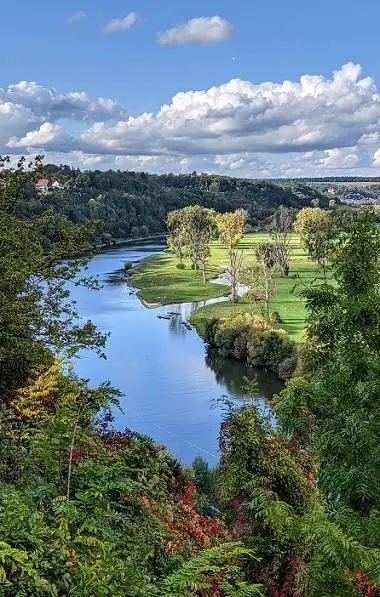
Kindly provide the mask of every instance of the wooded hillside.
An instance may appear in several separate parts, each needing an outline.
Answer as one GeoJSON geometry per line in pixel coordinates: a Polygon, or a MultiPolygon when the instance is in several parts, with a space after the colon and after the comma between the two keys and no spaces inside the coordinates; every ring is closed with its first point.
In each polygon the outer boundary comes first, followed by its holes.
{"type": "Polygon", "coordinates": [[[317,203],[327,207],[328,201],[322,193],[305,185],[292,183],[280,184],[262,180],[241,179],[207,174],[153,175],[144,172],[108,171],[82,171],[63,166],[46,165],[41,176],[49,180],[49,190],[44,193],[37,192],[31,185],[20,208],[22,217],[34,216],[51,207],[56,213],[67,215],[70,220],[77,223],[83,223],[89,220],[99,220],[104,224],[100,241],[105,242],[115,239],[146,236],[164,231],[166,214],[172,210],[195,204],[214,208],[218,213],[243,208],[248,211],[248,223],[253,227],[259,226],[281,205],[299,209],[317,203]],[[52,189],[50,185],[56,181],[62,185],[63,189],[52,189]]]}

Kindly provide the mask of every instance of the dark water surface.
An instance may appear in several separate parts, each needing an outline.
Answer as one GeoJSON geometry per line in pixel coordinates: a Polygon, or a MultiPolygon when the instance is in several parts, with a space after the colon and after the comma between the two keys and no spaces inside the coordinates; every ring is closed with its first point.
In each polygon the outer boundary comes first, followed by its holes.
{"type": "Polygon", "coordinates": [[[150,436],[156,441],[165,445],[183,464],[189,464],[199,454],[213,465],[218,461],[217,440],[221,418],[220,410],[211,408],[211,401],[223,395],[237,400],[242,394],[243,377],[256,378],[263,396],[268,398],[281,389],[281,382],[266,373],[254,371],[239,362],[213,354],[207,354],[204,343],[194,330],[188,331],[180,320],[187,320],[193,310],[202,303],[187,303],[150,309],[145,308],[123,280],[122,271],[125,260],[135,264],[146,257],[163,251],[163,243],[146,241],[127,245],[103,252],[91,260],[87,273],[98,277],[103,286],[101,291],[93,291],[83,288],[74,288],[72,295],[83,318],[96,324],[101,331],[112,332],[106,347],[107,361],[87,351],[74,365],[77,374],[90,380],[92,386],[108,380],[125,394],[120,403],[125,414],[115,411],[115,424],[118,429],[128,428],[150,436]],[[157,319],[157,315],[165,314],[169,311],[177,312],[179,316],[173,316],[170,321],[157,319]]]}

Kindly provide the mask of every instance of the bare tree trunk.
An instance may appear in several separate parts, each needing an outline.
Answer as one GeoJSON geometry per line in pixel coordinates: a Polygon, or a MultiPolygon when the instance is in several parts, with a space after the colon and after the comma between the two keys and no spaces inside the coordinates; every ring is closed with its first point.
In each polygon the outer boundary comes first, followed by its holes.
{"type": "Polygon", "coordinates": [[[206,284],[206,263],[204,260],[202,264],[203,278],[203,283],[206,284]]]}
{"type": "Polygon", "coordinates": [[[73,457],[75,442],[75,438],[78,426],[78,422],[79,416],[77,420],[75,423],[71,442],[69,460],[69,465],[67,483],[67,492],[66,497],[68,502],[70,498],[70,486],[71,482],[72,466],[73,457]]]}
{"type": "Polygon", "coordinates": [[[265,318],[266,322],[269,322],[270,318],[270,310],[269,299],[268,295],[266,295],[265,302],[265,318]]]}
{"type": "Polygon", "coordinates": [[[233,303],[239,302],[238,286],[239,284],[241,271],[243,263],[243,252],[234,249],[230,249],[229,254],[230,264],[227,273],[230,282],[231,288],[231,299],[233,303]]]}

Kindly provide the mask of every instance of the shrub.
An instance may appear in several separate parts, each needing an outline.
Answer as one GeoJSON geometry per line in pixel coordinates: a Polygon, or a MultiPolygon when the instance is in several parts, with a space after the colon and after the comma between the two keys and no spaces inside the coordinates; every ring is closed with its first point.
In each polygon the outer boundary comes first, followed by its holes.
{"type": "Polygon", "coordinates": [[[281,323],[281,319],[280,314],[276,311],[275,311],[271,313],[270,318],[270,322],[272,325],[276,325],[280,323],[281,323]]]}
{"type": "Polygon", "coordinates": [[[177,269],[178,269],[182,270],[186,268],[186,265],[183,263],[179,263],[176,265],[177,269]]]}
{"type": "Polygon", "coordinates": [[[206,343],[207,343],[212,346],[216,345],[215,344],[215,337],[216,327],[218,323],[218,318],[213,318],[209,320],[205,320],[203,333],[202,335],[206,343]]]}
{"type": "Polygon", "coordinates": [[[286,380],[290,379],[293,375],[296,369],[297,365],[297,358],[295,354],[291,355],[279,363],[278,367],[277,374],[280,379],[286,380]]]}
{"type": "Polygon", "coordinates": [[[293,356],[294,348],[294,344],[284,330],[272,328],[265,333],[262,346],[262,359],[265,367],[277,373],[279,364],[287,358],[293,356]]]}
{"type": "Polygon", "coordinates": [[[253,366],[266,368],[283,379],[288,379],[294,371],[297,363],[297,359],[295,351],[295,345],[284,330],[274,328],[257,315],[244,313],[218,320],[214,319],[207,323],[204,336],[206,341],[217,348],[223,356],[232,357],[244,361],[253,366]]]}

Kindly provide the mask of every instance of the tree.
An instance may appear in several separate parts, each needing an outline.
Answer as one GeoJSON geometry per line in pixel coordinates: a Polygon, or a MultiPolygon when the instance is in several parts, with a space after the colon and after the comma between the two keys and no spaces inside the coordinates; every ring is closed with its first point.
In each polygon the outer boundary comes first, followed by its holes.
{"type": "Polygon", "coordinates": [[[179,261],[179,266],[183,268],[183,260],[185,256],[187,248],[187,240],[184,217],[184,210],[175,210],[168,213],[167,220],[166,219],[167,228],[169,233],[167,239],[169,247],[177,257],[179,261]]]}
{"type": "Polygon", "coordinates": [[[380,365],[380,271],[378,258],[380,253],[380,235],[372,213],[359,213],[349,229],[340,235],[332,261],[332,281],[304,291],[308,311],[307,344],[304,350],[304,359],[311,380],[300,384],[295,379],[279,404],[279,414],[286,428],[306,443],[317,448],[322,462],[320,486],[326,493],[355,510],[368,513],[374,508],[380,508],[380,447],[378,439],[380,430],[380,394],[378,389],[380,365]]]}
{"type": "Polygon", "coordinates": [[[231,296],[232,302],[238,302],[238,292],[239,278],[243,263],[243,253],[236,248],[243,237],[247,214],[244,210],[240,209],[233,212],[228,212],[217,216],[217,223],[220,241],[226,247],[229,263],[226,272],[231,288],[231,296]]]}
{"type": "MultiPolygon", "coordinates": [[[[83,325],[78,323],[75,305],[68,300],[69,292],[66,284],[72,282],[88,259],[80,256],[92,250],[92,239],[98,227],[96,223],[77,225],[70,222],[68,218],[48,210],[27,220],[19,215],[20,207],[28,190],[39,174],[42,162],[40,158],[29,164],[22,158],[15,168],[11,168],[9,158],[0,158],[0,226],[2,231],[0,239],[0,390],[4,396],[24,382],[32,371],[48,366],[52,361],[52,350],[72,354],[77,350],[91,344],[101,350],[105,340],[90,323],[83,325]]],[[[93,285],[91,280],[82,280],[82,284],[93,285]]]]}
{"type": "Polygon", "coordinates": [[[215,212],[213,210],[196,205],[183,208],[186,235],[189,253],[191,259],[195,270],[198,270],[199,263],[202,267],[203,283],[206,284],[206,267],[208,258],[210,254],[210,244],[216,233],[217,229],[215,219],[215,212]]]}
{"type": "Polygon", "coordinates": [[[272,217],[270,227],[270,235],[275,247],[277,264],[280,269],[282,277],[287,277],[289,272],[289,259],[291,235],[293,226],[294,216],[293,211],[281,205],[276,211],[272,217]]]}
{"type": "Polygon", "coordinates": [[[315,261],[320,266],[326,266],[329,254],[333,229],[331,220],[329,214],[325,211],[316,207],[314,208],[305,208],[298,212],[295,222],[295,230],[299,233],[300,237],[301,243],[308,253],[311,259],[315,261]]]}
{"type": "Polygon", "coordinates": [[[277,262],[277,257],[276,248],[273,243],[262,243],[255,248],[256,263],[242,271],[242,279],[249,289],[247,293],[248,298],[254,302],[260,302],[264,304],[265,320],[269,323],[270,315],[270,301],[273,295],[275,287],[274,280],[274,274],[277,262]]]}

